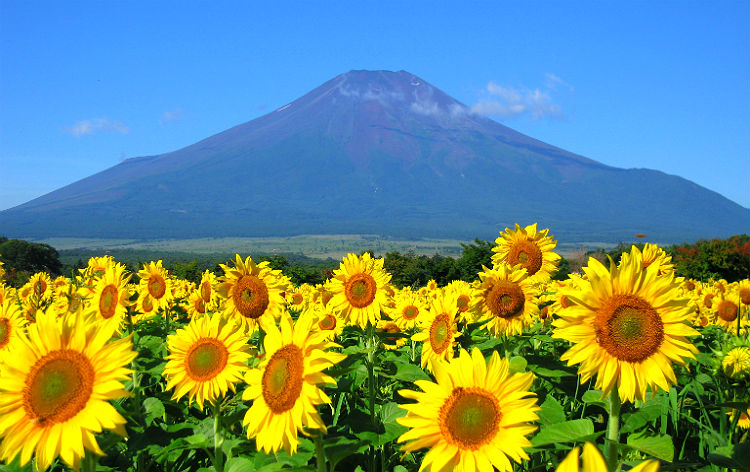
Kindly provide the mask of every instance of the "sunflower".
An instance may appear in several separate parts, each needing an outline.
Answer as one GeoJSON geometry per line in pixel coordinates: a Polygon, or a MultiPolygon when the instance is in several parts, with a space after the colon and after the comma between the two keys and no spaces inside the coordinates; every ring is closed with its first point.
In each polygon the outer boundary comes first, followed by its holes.
{"type": "MultiPolygon", "coordinates": [[[[583,471],[607,472],[608,468],[603,456],[596,446],[589,442],[585,442],[583,449],[583,453],[581,457],[583,464],[583,471]]],[[[578,472],[581,470],[579,464],[579,447],[575,447],[568,454],[555,470],[555,472],[578,472]]],[[[660,465],[659,461],[653,460],[647,460],[630,469],[630,472],[658,472],[660,465]]]]}
{"type": "Polygon", "coordinates": [[[658,266],[652,265],[643,270],[640,253],[633,253],[626,263],[617,267],[610,261],[609,271],[595,258],[589,258],[588,266],[583,269],[588,277],[579,282],[578,288],[572,287],[564,292],[573,304],[560,311],[554,325],[553,337],[565,339],[575,344],[560,357],[571,365],[581,363],[579,370],[581,384],[597,373],[596,388],[607,394],[616,386],[622,401],[644,400],[647,387],[669,390],[670,384],[677,383],[671,362],[685,364],[684,357],[695,358],[696,349],[685,337],[700,334],[686,323],[691,314],[689,300],[678,296],[680,286],[671,275],[658,276],[658,266]]]}
{"type": "Polygon", "coordinates": [[[722,367],[726,375],[731,378],[741,378],[750,374],[750,348],[746,347],[737,347],[730,350],[722,360],[722,367]]]}
{"type": "Polygon", "coordinates": [[[202,410],[204,402],[214,403],[226,394],[228,389],[234,390],[234,385],[241,380],[250,356],[249,351],[251,347],[248,343],[249,339],[241,330],[237,330],[234,321],[223,319],[221,312],[193,319],[185,328],[180,329],[174,334],[167,337],[168,360],[163,374],[167,380],[167,389],[175,388],[172,399],[177,400],[188,394],[190,404],[195,400],[202,410]]]}
{"type": "Polygon", "coordinates": [[[320,332],[324,335],[325,339],[333,340],[340,336],[346,323],[337,311],[334,310],[320,302],[309,304],[303,313],[307,316],[312,317],[313,321],[312,329],[320,332]]]}
{"type": "Polygon", "coordinates": [[[471,311],[471,304],[474,297],[474,289],[470,283],[462,280],[457,280],[449,283],[445,289],[453,292],[456,300],[458,315],[462,321],[467,322],[467,323],[473,321],[473,314],[471,311]]]}
{"type": "MultiPolygon", "coordinates": [[[[750,429],[750,409],[746,409],[745,411],[741,412],[737,424],[738,427],[742,429],[750,429]]],[[[733,409],[725,414],[729,415],[729,421],[733,422],[735,418],[735,414],[739,410],[733,409]]]]}
{"type": "Polygon", "coordinates": [[[488,363],[479,349],[475,347],[471,354],[461,349],[459,356],[448,363],[437,365],[434,373],[436,381],[418,380],[414,383],[423,391],[400,390],[399,395],[417,402],[399,406],[407,411],[406,416],[398,418],[397,422],[410,429],[396,440],[403,444],[402,450],[409,452],[429,447],[419,470],[440,471],[450,470],[467,471],[512,470],[510,458],[519,463],[530,458],[524,450],[532,445],[526,437],[538,429],[529,423],[538,419],[539,408],[534,394],[529,389],[533,381],[533,373],[509,373],[509,362],[494,351],[488,363]]]}
{"type": "Polygon", "coordinates": [[[49,300],[53,295],[52,281],[49,275],[44,272],[39,272],[32,275],[27,283],[30,287],[30,294],[29,296],[38,302],[49,300]]]}
{"type": "Polygon", "coordinates": [[[316,405],[332,402],[319,386],[323,384],[336,385],[336,381],[322,371],[342,360],[347,356],[327,350],[338,345],[326,340],[325,335],[312,329],[313,317],[302,314],[294,326],[287,311],[281,315],[280,330],[272,320],[266,319],[261,321],[265,336],[264,341],[265,355],[259,367],[246,372],[245,380],[248,385],[242,396],[243,400],[252,400],[252,405],[244,416],[243,423],[247,428],[247,439],[255,437],[257,449],[271,454],[283,449],[291,454],[295,453],[299,444],[298,432],[306,428],[318,429],[325,433],[327,428],[316,410],[316,405]]]}
{"type": "Polygon", "coordinates": [[[523,329],[533,323],[533,317],[539,315],[538,300],[537,301],[538,290],[533,280],[527,276],[526,270],[519,265],[511,267],[504,263],[500,263],[492,269],[484,267],[484,272],[479,272],[480,284],[475,292],[472,304],[472,309],[477,315],[477,320],[491,320],[482,326],[495,336],[510,336],[522,333],[523,329]]]}
{"type": "Polygon", "coordinates": [[[15,361],[4,366],[0,379],[0,458],[10,464],[20,453],[20,463],[23,467],[35,453],[37,469],[46,469],[58,455],[68,465],[77,469],[86,449],[104,456],[93,434],[108,428],[124,437],[126,421],[108,401],[128,395],[121,382],[128,380],[131,372],[126,366],[136,357],[130,336],[109,343],[114,331],[88,322],[84,317],[70,316],[61,318],[40,315],[36,322],[28,326],[26,335],[13,344],[12,355],[15,361]]]}
{"type": "Polygon", "coordinates": [[[740,306],[733,300],[738,300],[738,297],[731,297],[717,296],[712,299],[712,310],[716,316],[715,320],[715,324],[731,332],[736,332],[737,326],[737,318],[740,314],[740,306]]]}
{"type": "Polygon", "coordinates": [[[206,269],[202,274],[201,279],[198,285],[197,289],[204,303],[204,307],[208,310],[212,310],[217,307],[219,299],[219,295],[216,290],[217,283],[218,283],[216,275],[212,272],[206,269]]]}
{"type": "Polygon", "coordinates": [[[460,334],[457,329],[456,322],[456,314],[457,310],[454,293],[438,290],[436,297],[431,301],[429,310],[425,317],[418,324],[420,331],[412,336],[412,341],[422,341],[422,346],[420,363],[422,368],[434,372],[436,365],[449,360],[453,357],[455,340],[460,334]]]}
{"type": "Polygon", "coordinates": [[[378,333],[380,333],[381,341],[381,347],[387,350],[394,350],[405,345],[409,336],[405,336],[400,326],[392,320],[384,319],[379,320],[376,328],[378,333]]]}
{"type": "Polygon", "coordinates": [[[401,330],[406,330],[413,329],[426,313],[428,309],[428,306],[424,299],[418,293],[408,289],[403,289],[396,292],[394,298],[394,307],[389,312],[392,321],[398,325],[401,330]]]}
{"type": "Polygon", "coordinates": [[[525,268],[532,280],[542,282],[547,281],[556,270],[560,256],[553,251],[557,244],[553,237],[547,235],[549,230],[545,229],[537,232],[537,223],[521,228],[517,223],[514,230],[506,228],[495,241],[497,245],[491,249],[496,253],[492,257],[493,266],[504,262],[511,266],[520,265],[525,268]]]}
{"type": "Polygon", "coordinates": [[[746,306],[750,306],[750,279],[744,279],[738,283],[737,287],[740,303],[746,306]]]}
{"type": "MultiPolygon", "coordinates": [[[[637,252],[641,254],[641,262],[643,270],[653,264],[658,265],[657,275],[665,275],[674,273],[674,267],[672,263],[672,256],[668,255],[665,251],[654,244],[646,243],[641,252],[636,245],[632,245],[630,254],[634,254],[637,252]]],[[[623,257],[630,257],[627,252],[623,257]]],[[[624,263],[622,259],[620,263],[624,263]]]]}
{"type": "Polygon", "coordinates": [[[216,288],[220,295],[225,299],[224,306],[224,313],[230,317],[234,317],[247,333],[257,331],[258,322],[263,318],[267,318],[271,320],[278,319],[285,307],[284,293],[288,288],[279,270],[272,270],[266,260],[257,264],[248,256],[244,261],[237,253],[234,269],[222,264],[219,266],[224,270],[225,274],[216,288]]]}
{"type": "Polygon", "coordinates": [[[373,259],[368,252],[360,257],[354,254],[348,254],[340,264],[340,268],[334,271],[334,277],[331,281],[330,288],[334,295],[331,301],[335,309],[339,309],[349,324],[358,326],[363,329],[369,324],[374,326],[381,317],[381,308],[389,302],[385,289],[392,276],[383,269],[384,259],[373,259]]]}
{"type": "Polygon", "coordinates": [[[206,305],[205,301],[201,295],[200,291],[194,290],[188,297],[187,303],[186,310],[188,314],[191,318],[196,318],[204,315],[207,311],[206,305]]]}
{"type": "Polygon", "coordinates": [[[154,262],[152,261],[144,265],[142,270],[137,273],[140,280],[139,287],[139,291],[141,295],[147,294],[151,299],[154,308],[157,312],[161,308],[166,309],[173,298],[172,285],[172,279],[165,268],[163,268],[161,260],[154,262]]]}
{"type": "Polygon", "coordinates": [[[94,293],[89,306],[89,310],[96,322],[101,323],[111,324],[113,329],[119,332],[123,322],[127,314],[127,309],[130,304],[130,295],[127,285],[131,275],[124,273],[125,266],[119,264],[115,265],[113,264],[97,279],[94,288],[94,293]]]}
{"type": "Polygon", "coordinates": [[[304,284],[298,287],[292,287],[286,291],[285,296],[288,308],[297,312],[304,310],[308,303],[310,298],[309,295],[311,290],[311,286],[304,284]]]}
{"type": "Polygon", "coordinates": [[[0,303],[0,370],[4,361],[9,359],[8,354],[12,342],[22,335],[25,321],[20,308],[16,303],[9,301],[5,304],[0,303]]]}

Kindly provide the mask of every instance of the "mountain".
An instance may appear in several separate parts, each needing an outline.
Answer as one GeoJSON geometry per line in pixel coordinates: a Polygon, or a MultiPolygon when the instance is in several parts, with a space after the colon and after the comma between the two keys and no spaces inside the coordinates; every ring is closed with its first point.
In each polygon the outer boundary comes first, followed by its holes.
{"type": "Polygon", "coordinates": [[[750,228],[750,211],[714,192],[682,178],[654,170],[614,168],[528,137],[492,120],[472,113],[469,108],[420,78],[406,71],[351,71],[334,78],[296,100],[272,112],[174,152],[131,159],[14,208],[0,212],[0,234],[13,237],[175,238],[360,233],[399,237],[493,238],[507,226],[537,222],[562,240],[614,242],[631,239],[635,233],[646,233],[651,241],[679,242],[744,233],[750,228]]]}

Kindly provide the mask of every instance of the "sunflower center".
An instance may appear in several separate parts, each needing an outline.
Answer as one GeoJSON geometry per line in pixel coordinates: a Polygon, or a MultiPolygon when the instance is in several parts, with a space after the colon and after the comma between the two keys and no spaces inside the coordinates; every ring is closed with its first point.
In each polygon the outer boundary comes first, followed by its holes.
{"type": "Polygon", "coordinates": [[[523,240],[517,241],[510,247],[507,258],[507,262],[512,266],[519,264],[526,269],[529,276],[533,275],[541,269],[543,261],[543,257],[542,252],[534,242],[529,240],[523,240]]]}
{"type": "Polygon", "coordinates": [[[9,320],[6,318],[0,318],[0,349],[4,348],[8,344],[10,340],[10,334],[11,328],[9,320]]]}
{"type": "Polygon", "coordinates": [[[262,393],[267,405],[272,412],[279,414],[291,409],[300,395],[303,384],[303,354],[301,349],[293,344],[288,344],[274,353],[264,371],[262,378],[262,393]]]}
{"type": "Polygon", "coordinates": [[[205,314],[205,303],[203,298],[199,298],[195,300],[193,305],[195,310],[199,313],[203,314],[204,312],[205,314]]]}
{"type": "Polygon", "coordinates": [[[228,351],[222,342],[214,338],[206,338],[205,337],[197,340],[189,349],[185,357],[186,372],[191,379],[198,381],[207,381],[212,379],[222,372],[228,361],[228,351]]]}
{"type": "Polygon", "coordinates": [[[647,302],[633,295],[615,295],[599,308],[594,322],[594,326],[597,337],[597,342],[611,355],[620,360],[630,362],[641,362],[657,351],[664,338],[663,322],[656,310],[647,302]]]}
{"type": "Polygon", "coordinates": [[[466,312],[469,308],[470,298],[469,296],[465,294],[461,294],[457,299],[457,307],[459,312],[462,313],[466,312]]]}
{"type": "Polygon", "coordinates": [[[243,275],[237,282],[233,292],[233,300],[237,309],[243,317],[257,319],[266,311],[269,304],[269,300],[268,289],[265,283],[257,277],[252,275],[243,275]]]}
{"type": "Polygon", "coordinates": [[[145,313],[151,312],[153,309],[153,303],[150,297],[146,296],[147,297],[144,297],[142,302],[141,305],[144,312],[145,313]]]}
{"type": "Polygon", "coordinates": [[[320,330],[332,330],[336,328],[336,318],[330,314],[326,314],[318,323],[320,330]]]}
{"type": "Polygon", "coordinates": [[[48,421],[53,424],[66,421],[73,417],[85,407],[92,393],[95,374],[89,359],[79,352],[71,350],[57,350],[50,352],[38,360],[32,367],[26,379],[25,385],[22,393],[24,406],[27,414],[39,423],[48,421]]]}
{"type": "Polygon", "coordinates": [[[362,308],[370,305],[374,301],[377,289],[377,285],[373,277],[366,273],[357,273],[349,278],[346,283],[344,291],[346,297],[350,304],[356,308],[362,308]]]}
{"type": "Polygon", "coordinates": [[[523,314],[525,301],[525,297],[521,288],[518,284],[504,280],[498,280],[488,290],[485,299],[485,304],[491,313],[495,316],[503,318],[511,318],[523,314]]]}
{"type": "Polygon", "coordinates": [[[38,296],[40,296],[45,293],[46,289],[47,289],[47,285],[45,281],[41,279],[35,281],[33,289],[35,294],[38,296]]]}
{"type": "Polygon", "coordinates": [[[161,275],[157,274],[153,274],[149,277],[148,286],[148,291],[151,296],[157,299],[161,299],[165,295],[166,291],[166,284],[164,279],[161,275]]]}
{"type": "Polygon", "coordinates": [[[452,331],[450,325],[450,320],[448,315],[443,313],[444,314],[437,315],[430,327],[429,339],[433,350],[437,355],[443,352],[450,346],[452,331]]]}
{"type": "Polygon", "coordinates": [[[744,287],[743,287],[739,289],[739,294],[741,302],[742,303],[746,305],[750,305],[750,288],[744,287]]]}
{"type": "Polygon", "coordinates": [[[295,305],[299,305],[303,303],[304,299],[303,295],[299,293],[295,293],[292,297],[292,304],[295,305]]]}
{"type": "Polygon", "coordinates": [[[99,302],[99,310],[103,318],[108,319],[115,315],[118,298],[118,292],[116,287],[112,284],[105,286],[102,292],[99,302]]]}
{"type": "Polygon", "coordinates": [[[727,322],[731,322],[737,319],[738,306],[734,303],[728,300],[722,300],[717,307],[717,315],[723,320],[727,322]]]}
{"type": "Polygon", "coordinates": [[[200,291],[201,297],[205,302],[210,302],[211,298],[211,285],[209,281],[205,281],[203,282],[202,282],[200,291]]]}
{"type": "Polygon", "coordinates": [[[500,411],[497,399],[489,392],[479,387],[459,387],[454,389],[451,395],[440,408],[439,415],[439,423],[442,435],[450,443],[456,445],[462,449],[475,450],[491,441],[497,434],[502,415],[500,411]]]}
{"type": "Polygon", "coordinates": [[[409,321],[413,320],[418,317],[419,312],[419,310],[416,306],[412,305],[407,305],[402,311],[402,318],[409,321]]]}

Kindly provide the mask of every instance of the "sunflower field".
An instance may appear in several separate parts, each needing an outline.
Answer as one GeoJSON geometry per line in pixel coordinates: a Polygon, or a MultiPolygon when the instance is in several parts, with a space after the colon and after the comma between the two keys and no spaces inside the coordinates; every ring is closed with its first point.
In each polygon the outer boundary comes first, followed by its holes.
{"type": "Polygon", "coordinates": [[[281,470],[391,472],[442,471],[750,471],[750,279],[699,281],[678,276],[670,255],[655,245],[634,246],[606,265],[595,259],[563,281],[551,280],[560,260],[554,238],[535,224],[505,229],[494,243],[491,267],[483,267],[472,283],[456,280],[444,286],[396,287],[380,258],[349,253],[324,284],[295,286],[282,271],[240,255],[220,267],[222,273],[204,272],[199,284],[176,278],[159,261],[147,263],[135,274],[109,256],[95,257],[73,278],[36,273],[18,290],[0,282],[0,471],[268,472],[281,470]]]}

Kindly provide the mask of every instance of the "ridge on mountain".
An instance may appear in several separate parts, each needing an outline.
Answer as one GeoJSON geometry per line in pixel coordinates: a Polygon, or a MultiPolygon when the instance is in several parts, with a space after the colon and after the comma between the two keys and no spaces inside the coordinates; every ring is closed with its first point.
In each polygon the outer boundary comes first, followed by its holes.
{"type": "Polygon", "coordinates": [[[535,222],[551,229],[558,239],[619,242],[641,232],[660,242],[679,242],[748,232],[750,211],[722,196],[685,179],[650,169],[618,169],[544,143],[482,116],[419,77],[408,72],[352,70],[331,79],[301,97],[265,115],[169,153],[133,158],[11,209],[0,212],[0,231],[14,237],[186,238],[212,236],[278,236],[302,234],[370,233],[398,237],[494,238],[504,227],[535,222]]]}

